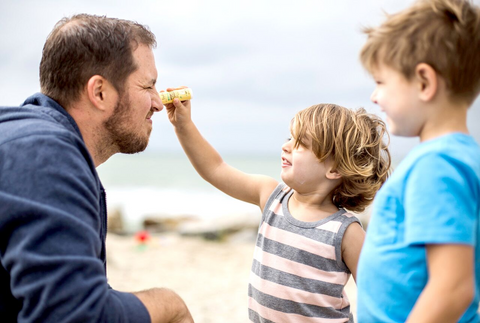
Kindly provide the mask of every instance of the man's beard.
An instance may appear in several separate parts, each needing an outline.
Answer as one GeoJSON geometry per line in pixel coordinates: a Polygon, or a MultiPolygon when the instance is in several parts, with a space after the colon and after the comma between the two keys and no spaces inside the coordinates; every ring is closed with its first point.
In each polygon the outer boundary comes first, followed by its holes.
{"type": "Polygon", "coordinates": [[[106,130],[110,137],[110,144],[116,146],[116,151],[121,153],[132,154],[140,152],[145,150],[148,144],[151,130],[151,128],[146,136],[142,135],[142,133],[137,133],[132,130],[129,122],[131,117],[129,113],[132,108],[130,102],[129,96],[125,92],[120,95],[115,107],[113,115],[104,123],[106,130]]]}

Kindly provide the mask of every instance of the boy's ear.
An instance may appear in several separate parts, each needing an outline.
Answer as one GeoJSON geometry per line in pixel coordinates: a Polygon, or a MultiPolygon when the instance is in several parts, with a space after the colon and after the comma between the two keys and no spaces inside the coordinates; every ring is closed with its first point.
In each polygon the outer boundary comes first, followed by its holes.
{"type": "Polygon", "coordinates": [[[335,180],[336,179],[340,179],[342,176],[338,171],[333,169],[329,169],[326,174],[327,179],[335,180]]]}
{"type": "Polygon", "coordinates": [[[94,75],[88,80],[86,89],[89,101],[98,109],[103,111],[108,110],[111,105],[116,102],[116,91],[109,81],[108,81],[103,77],[99,75],[94,75]]]}
{"type": "Polygon", "coordinates": [[[419,86],[419,98],[423,101],[430,101],[434,98],[438,91],[438,86],[439,86],[437,77],[437,72],[429,65],[425,63],[421,63],[416,66],[415,73],[415,78],[419,86]]]}

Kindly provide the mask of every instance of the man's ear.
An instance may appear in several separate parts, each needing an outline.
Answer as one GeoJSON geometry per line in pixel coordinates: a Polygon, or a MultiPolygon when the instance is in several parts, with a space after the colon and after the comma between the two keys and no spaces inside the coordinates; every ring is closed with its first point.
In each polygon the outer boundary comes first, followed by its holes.
{"type": "Polygon", "coordinates": [[[425,63],[421,63],[416,66],[415,71],[415,78],[419,86],[419,96],[420,100],[427,102],[432,100],[438,92],[439,86],[438,79],[438,75],[436,71],[429,65],[425,63]]]}
{"type": "Polygon", "coordinates": [[[342,176],[338,171],[333,169],[329,169],[326,174],[327,179],[335,180],[338,179],[342,178],[342,176]]]}
{"type": "Polygon", "coordinates": [[[94,75],[88,80],[87,85],[87,92],[89,101],[98,109],[104,111],[111,107],[112,103],[116,102],[117,95],[116,91],[109,81],[108,81],[103,77],[99,75],[94,75]]]}

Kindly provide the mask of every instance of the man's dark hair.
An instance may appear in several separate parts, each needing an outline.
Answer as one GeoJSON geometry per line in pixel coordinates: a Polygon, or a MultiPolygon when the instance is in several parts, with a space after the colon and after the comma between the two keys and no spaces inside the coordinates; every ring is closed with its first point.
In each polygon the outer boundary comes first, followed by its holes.
{"type": "Polygon", "coordinates": [[[40,79],[41,91],[65,107],[78,100],[81,91],[86,85],[89,79],[95,75],[101,75],[111,83],[119,93],[123,92],[126,78],[138,68],[134,61],[133,52],[141,43],[152,48],[156,48],[155,36],[147,27],[132,21],[85,14],[78,14],[69,18],[65,17],[57,23],[48,37],[44,46],[40,68],[40,79]]]}

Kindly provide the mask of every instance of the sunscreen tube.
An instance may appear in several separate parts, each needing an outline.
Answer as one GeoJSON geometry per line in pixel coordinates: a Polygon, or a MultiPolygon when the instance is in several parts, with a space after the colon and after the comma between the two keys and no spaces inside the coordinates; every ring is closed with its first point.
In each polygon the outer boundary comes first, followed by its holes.
{"type": "Polygon", "coordinates": [[[192,94],[193,96],[192,90],[189,88],[182,88],[184,89],[180,89],[169,92],[160,92],[159,94],[163,104],[172,103],[174,98],[178,98],[181,101],[189,100],[192,99],[192,94]]]}

